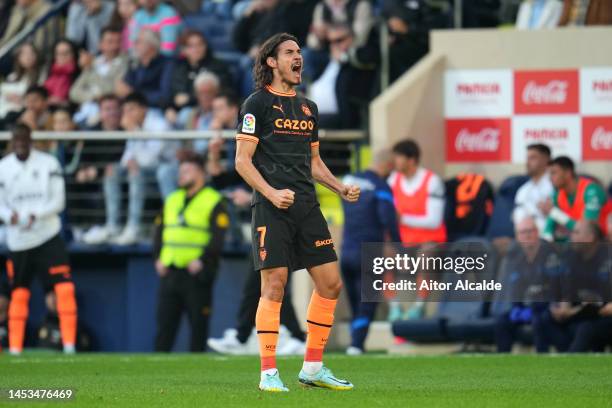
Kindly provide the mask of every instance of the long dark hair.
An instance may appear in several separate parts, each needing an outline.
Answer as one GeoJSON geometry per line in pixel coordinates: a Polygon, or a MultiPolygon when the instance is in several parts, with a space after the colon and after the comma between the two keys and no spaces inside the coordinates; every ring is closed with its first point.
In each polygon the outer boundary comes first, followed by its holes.
{"type": "Polygon", "coordinates": [[[255,83],[255,88],[260,89],[271,84],[273,79],[273,70],[266,62],[269,56],[276,58],[278,53],[278,46],[286,41],[294,41],[298,43],[297,37],[287,33],[280,33],[274,35],[263,43],[257,55],[253,69],[253,76],[255,83]]]}
{"type": "Polygon", "coordinates": [[[41,74],[43,70],[43,65],[41,55],[37,48],[35,47],[33,43],[27,42],[18,47],[14,57],[14,67],[13,71],[15,75],[15,80],[21,80],[25,75],[27,78],[28,86],[35,85],[39,83],[41,74]],[[20,55],[26,47],[30,47],[35,56],[36,61],[35,66],[31,68],[33,69],[27,70],[22,66],[21,66],[19,61],[20,55]]]}

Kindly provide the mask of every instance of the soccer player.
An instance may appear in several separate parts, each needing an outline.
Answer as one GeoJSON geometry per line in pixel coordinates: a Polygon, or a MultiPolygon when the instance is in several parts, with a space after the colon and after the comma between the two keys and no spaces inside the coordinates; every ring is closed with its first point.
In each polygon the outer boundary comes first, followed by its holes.
{"type": "Polygon", "coordinates": [[[574,163],[569,157],[561,156],[552,161],[550,167],[551,181],[554,187],[553,199],[540,204],[539,208],[548,216],[546,223],[544,234],[545,239],[561,242],[568,242],[571,232],[575,226],[577,221],[584,220],[596,222],[600,221],[601,210],[606,201],[605,192],[601,186],[592,180],[576,175],[574,163]]]}
{"type": "Polygon", "coordinates": [[[323,351],[333,324],[335,307],[342,286],[337,259],[330,233],[317,201],[313,181],[321,183],[349,202],[357,201],[361,190],[356,186],[344,185],[336,179],[323,162],[319,154],[317,105],[297,94],[294,88],[301,83],[303,61],[300,48],[295,37],[284,32],[271,37],[261,46],[253,71],[257,89],[243,104],[237,135],[236,170],[254,190],[252,219],[253,255],[255,267],[261,274],[261,294],[256,315],[256,328],[260,345],[261,369],[259,388],[265,391],[279,392],[288,391],[280,379],[275,358],[280,320],[280,308],[289,271],[306,268],[311,276],[315,286],[307,312],[307,325],[308,331],[305,358],[298,379],[302,384],[338,390],[349,390],[354,387],[350,382],[336,378],[322,362],[323,351]]]}
{"type": "Polygon", "coordinates": [[[23,124],[17,124],[12,133],[13,153],[0,160],[0,218],[7,226],[7,242],[10,253],[7,269],[12,288],[9,310],[9,352],[16,355],[22,353],[30,293],[29,287],[34,276],[38,275],[46,285],[53,286],[57,299],[57,307],[64,353],[74,353],[77,328],[77,306],[75,298],[75,291],[66,249],[60,235],[61,223],[59,215],[65,208],[65,186],[61,167],[58,161],[52,156],[32,148],[31,129],[23,124]]]}

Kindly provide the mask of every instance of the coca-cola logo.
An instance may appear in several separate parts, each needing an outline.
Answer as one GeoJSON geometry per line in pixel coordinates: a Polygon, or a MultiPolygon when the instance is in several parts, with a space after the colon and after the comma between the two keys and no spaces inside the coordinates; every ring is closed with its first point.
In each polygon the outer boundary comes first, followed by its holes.
{"type": "Polygon", "coordinates": [[[592,149],[597,151],[600,150],[612,150],[612,131],[608,131],[603,127],[599,125],[593,132],[591,139],[591,145],[592,149]]]}
{"type": "Polygon", "coordinates": [[[498,128],[486,127],[477,132],[472,133],[466,128],[461,129],[458,133],[455,142],[455,148],[457,152],[495,152],[499,149],[501,132],[498,128]]]}
{"type": "Polygon", "coordinates": [[[568,90],[569,85],[567,81],[553,80],[544,85],[539,85],[534,81],[529,81],[523,90],[522,95],[522,102],[527,105],[536,104],[555,104],[560,105],[566,103],[568,90]]]}

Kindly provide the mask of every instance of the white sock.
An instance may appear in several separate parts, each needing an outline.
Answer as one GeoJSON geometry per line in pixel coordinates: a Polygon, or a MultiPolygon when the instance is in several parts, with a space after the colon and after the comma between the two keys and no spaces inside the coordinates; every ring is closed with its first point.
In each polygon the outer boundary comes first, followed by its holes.
{"type": "Polygon", "coordinates": [[[261,377],[262,381],[267,375],[274,375],[278,372],[277,368],[272,368],[270,369],[269,369],[261,371],[261,377]]]}
{"type": "Polygon", "coordinates": [[[304,360],[302,369],[305,373],[309,375],[313,375],[320,371],[324,363],[320,362],[313,362],[305,361],[304,360]]]}
{"type": "Polygon", "coordinates": [[[21,350],[14,348],[9,348],[9,354],[12,355],[17,356],[21,354],[21,350]]]}

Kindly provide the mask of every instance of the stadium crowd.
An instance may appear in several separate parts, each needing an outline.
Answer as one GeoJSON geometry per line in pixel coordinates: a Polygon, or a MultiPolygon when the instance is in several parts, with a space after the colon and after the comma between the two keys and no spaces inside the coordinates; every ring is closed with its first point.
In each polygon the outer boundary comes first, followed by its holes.
{"type": "MultiPolygon", "coordinates": [[[[48,17],[29,38],[0,60],[0,130],[12,130],[17,122],[32,130],[49,130],[66,133],[76,130],[106,131],[235,130],[242,99],[253,91],[252,63],[261,42],[274,33],[287,31],[295,34],[302,44],[305,61],[303,92],[318,104],[321,129],[366,129],[368,104],[381,90],[381,75],[394,81],[427,53],[429,30],[453,27],[453,1],[422,0],[238,0],[177,0],[166,3],[159,0],[72,0],[66,8],[48,17]],[[389,72],[382,73],[380,41],[383,27],[388,35],[389,72]]],[[[408,140],[393,147],[393,153],[376,154],[371,170],[350,177],[374,184],[373,196],[359,207],[345,207],[346,212],[356,211],[359,216],[347,218],[342,254],[352,254],[362,241],[381,241],[386,231],[397,241],[424,243],[454,241],[467,237],[483,237],[504,258],[519,260],[523,249],[530,260],[537,245],[556,240],[583,242],[612,240],[611,191],[604,192],[605,181],[577,178],[573,162],[565,157],[551,158],[549,148],[539,145],[529,147],[527,175],[508,179],[496,191],[483,175],[459,175],[447,181],[420,165],[419,146],[408,140]],[[584,195],[581,209],[573,209],[566,195],[584,195]],[[374,236],[349,220],[370,219],[374,236]],[[477,192],[467,198],[461,195],[468,183],[477,192]],[[379,207],[378,200],[395,207],[398,218],[388,209],[379,207]]],[[[207,160],[203,169],[208,184],[229,198],[230,231],[225,240],[237,239],[232,230],[240,221],[236,209],[248,207],[250,193],[233,169],[234,141],[218,138],[189,141],[152,139],[120,140],[91,140],[68,142],[35,141],[34,148],[59,158],[69,198],[63,226],[72,225],[71,237],[87,244],[131,245],[145,239],[148,226],[143,220],[148,203],[148,191],[153,180],[162,199],[170,198],[180,185],[181,164],[193,162],[194,152],[207,160]],[[127,211],[121,209],[124,183],[127,187],[127,211]],[[89,208],[84,214],[74,208],[89,208]]],[[[584,351],[602,348],[592,337],[610,332],[610,304],[591,313],[564,304],[563,309],[517,304],[496,315],[495,336],[499,351],[508,351],[525,326],[532,327],[538,352],[553,343],[559,351],[584,351]]],[[[463,1],[463,27],[491,27],[515,24],[517,29],[543,29],[559,26],[612,24],[612,4],[603,0],[463,1]]],[[[22,30],[49,13],[54,4],[43,0],[0,0],[0,49],[22,30]]],[[[359,301],[359,268],[346,256],[342,266],[353,315],[351,353],[360,353],[376,309],[359,301]]],[[[389,303],[389,321],[416,320],[424,318],[427,293],[422,293],[407,311],[396,300],[389,303]]],[[[243,327],[210,344],[221,350],[245,346],[253,322],[246,318],[243,327]]],[[[285,318],[297,349],[304,338],[289,311],[285,318]]],[[[0,294],[0,322],[7,322],[8,299],[0,294]]],[[[158,336],[158,348],[165,351],[172,340],[158,336]]],[[[5,225],[11,225],[13,213],[2,214],[5,225]]],[[[158,273],[164,277],[164,266],[156,265],[158,273]]],[[[2,150],[9,154],[14,146],[6,145],[2,150]]],[[[500,269],[512,268],[502,261],[500,269]]]]}

